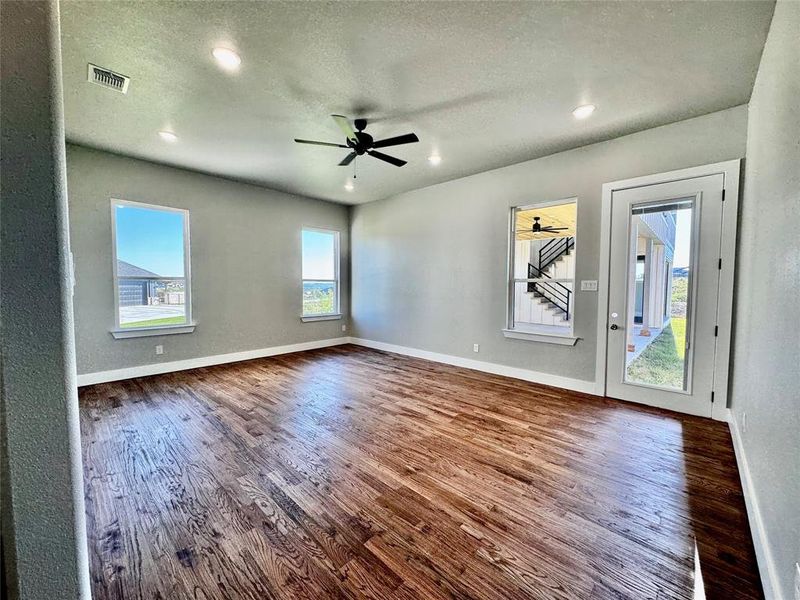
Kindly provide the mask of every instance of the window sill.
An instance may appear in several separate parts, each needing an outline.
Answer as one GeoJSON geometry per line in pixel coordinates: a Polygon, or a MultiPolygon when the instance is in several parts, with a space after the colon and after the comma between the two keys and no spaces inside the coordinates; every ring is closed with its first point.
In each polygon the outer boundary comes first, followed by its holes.
{"type": "Polygon", "coordinates": [[[161,326],[157,327],[133,328],[126,328],[114,329],[110,331],[111,335],[116,339],[122,339],[142,337],[157,336],[190,333],[194,332],[197,323],[190,324],[161,326]]]}
{"type": "Polygon", "coordinates": [[[503,329],[503,335],[507,338],[519,339],[529,341],[547,343],[561,345],[574,346],[577,342],[579,338],[569,335],[545,333],[536,333],[528,331],[523,331],[507,329],[503,329]]]}
{"type": "Polygon", "coordinates": [[[300,318],[304,322],[326,321],[329,320],[338,320],[342,318],[342,314],[336,313],[338,314],[316,315],[304,316],[300,318]]]}

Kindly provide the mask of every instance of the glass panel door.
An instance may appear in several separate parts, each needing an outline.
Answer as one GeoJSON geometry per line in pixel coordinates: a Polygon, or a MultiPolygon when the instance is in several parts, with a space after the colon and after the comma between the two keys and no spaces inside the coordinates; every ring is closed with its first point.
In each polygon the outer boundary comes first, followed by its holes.
{"type": "Polygon", "coordinates": [[[694,197],[664,202],[632,204],[629,215],[630,243],[628,254],[635,274],[629,281],[629,296],[634,300],[628,303],[627,335],[624,381],[630,384],[653,386],[684,391],[689,391],[690,377],[687,332],[687,302],[689,287],[694,209],[694,197]]]}
{"type": "Polygon", "coordinates": [[[612,194],[612,208],[606,376],[606,393],[612,397],[710,417],[716,343],[715,333],[719,272],[718,266],[722,216],[722,174],[616,191],[612,194]]]}

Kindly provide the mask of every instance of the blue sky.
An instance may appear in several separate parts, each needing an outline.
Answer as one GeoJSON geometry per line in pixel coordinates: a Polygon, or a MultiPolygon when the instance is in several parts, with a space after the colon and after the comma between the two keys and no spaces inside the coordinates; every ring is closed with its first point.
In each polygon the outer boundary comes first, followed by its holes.
{"type": "Polygon", "coordinates": [[[331,280],[335,278],[335,254],[334,235],[330,233],[303,230],[302,235],[303,279],[320,279],[331,280]]]}
{"type": "Polygon", "coordinates": [[[117,254],[118,259],[155,273],[163,277],[184,277],[184,265],[183,214],[178,212],[157,210],[127,205],[119,205],[115,207],[117,254]]]}

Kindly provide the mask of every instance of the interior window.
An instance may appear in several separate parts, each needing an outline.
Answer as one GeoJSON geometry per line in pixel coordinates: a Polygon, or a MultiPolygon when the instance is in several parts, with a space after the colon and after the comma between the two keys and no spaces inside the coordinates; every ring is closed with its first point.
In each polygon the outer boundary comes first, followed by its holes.
{"type": "Polygon", "coordinates": [[[511,232],[508,328],[517,332],[568,336],[572,334],[574,318],[576,227],[577,204],[575,200],[570,200],[512,208],[511,232]]]}

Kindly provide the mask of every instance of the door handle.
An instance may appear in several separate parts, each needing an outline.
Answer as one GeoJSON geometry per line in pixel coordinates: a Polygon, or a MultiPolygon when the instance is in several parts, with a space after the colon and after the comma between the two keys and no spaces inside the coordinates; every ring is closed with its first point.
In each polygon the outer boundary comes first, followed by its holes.
{"type": "Polygon", "coordinates": [[[616,324],[612,324],[611,326],[610,324],[610,329],[615,331],[619,329],[619,326],[616,324]]]}

